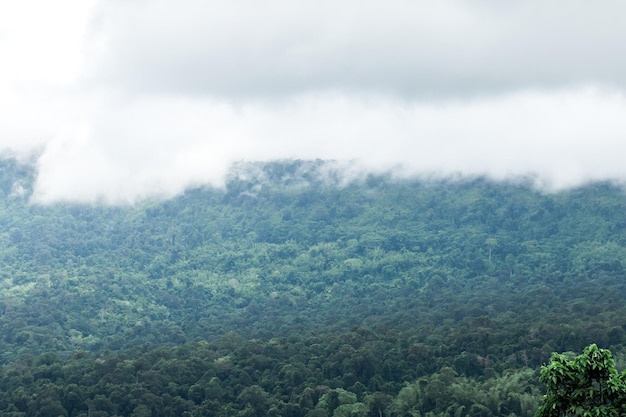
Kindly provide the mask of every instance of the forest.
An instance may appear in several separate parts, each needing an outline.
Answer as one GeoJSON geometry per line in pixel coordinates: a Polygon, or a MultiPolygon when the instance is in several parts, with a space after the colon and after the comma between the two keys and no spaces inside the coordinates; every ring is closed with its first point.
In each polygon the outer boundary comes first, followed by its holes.
{"type": "Polygon", "coordinates": [[[6,157],[0,161],[0,416],[102,417],[109,416],[323,417],[380,416],[447,417],[534,416],[545,392],[539,373],[554,352],[580,352],[590,343],[612,351],[620,370],[626,366],[626,194],[619,184],[597,183],[556,193],[537,189],[531,179],[503,182],[478,177],[397,179],[392,174],[368,175],[347,182],[332,161],[293,161],[234,164],[224,188],[197,187],[169,200],[148,200],[129,206],[89,205],[69,202],[41,205],[29,201],[37,173],[35,164],[6,157]]]}

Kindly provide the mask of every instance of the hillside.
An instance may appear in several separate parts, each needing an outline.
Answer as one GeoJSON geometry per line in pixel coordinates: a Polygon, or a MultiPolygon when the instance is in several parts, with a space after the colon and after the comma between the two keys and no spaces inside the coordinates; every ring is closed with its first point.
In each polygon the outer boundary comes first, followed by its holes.
{"type": "Polygon", "coordinates": [[[6,158],[0,165],[0,261],[2,265],[0,281],[0,350],[3,415],[30,415],[43,408],[41,391],[47,386],[52,415],[189,415],[388,415],[533,415],[540,396],[535,370],[555,351],[578,351],[591,342],[623,354],[626,323],[626,292],[624,288],[626,201],[623,189],[604,182],[561,193],[542,193],[526,183],[500,183],[481,178],[449,180],[397,180],[384,176],[370,176],[345,184],[329,162],[292,161],[235,166],[225,189],[197,188],[168,201],[148,201],[132,206],[94,206],[66,203],[42,206],[29,203],[35,168],[6,158]],[[156,398],[138,401],[146,392],[156,398]]]}

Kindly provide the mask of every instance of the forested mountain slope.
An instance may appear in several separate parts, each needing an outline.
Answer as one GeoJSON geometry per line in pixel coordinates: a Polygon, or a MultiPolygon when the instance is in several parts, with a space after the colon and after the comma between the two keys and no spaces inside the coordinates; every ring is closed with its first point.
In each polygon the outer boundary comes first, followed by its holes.
{"type": "MultiPolygon", "coordinates": [[[[151,383],[155,378],[170,382],[144,389],[161,400],[168,394],[172,404],[153,407],[148,415],[173,415],[211,410],[216,415],[265,415],[272,409],[275,415],[377,415],[377,411],[398,415],[427,411],[440,415],[531,415],[539,393],[532,373],[555,351],[579,350],[590,342],[622,353],[626,323],[624,273],[626,246],[626,199],[622,189],[605,183],[559,193],[541,193],[525,183],[502,183],[481,179],[397,181],[380,175],[345,183],[330,163],[299,161],[235,166],[225,189],[197,188],[169,201],[149,201],[130,207],[93,206],[69,203],[41,206],[27,202],[34,176],[33,167],[7,159],[0,165],[0,261],[2,265],[0,281],[0,345],[3,391],[15,393],[15,386],[41,387],[36,381],[46,380],[59,386],[55,401],[69,416],[98,410],[109,415],[137,415],[140,403],[120,398],[116,405],[102,378],[114,385],[151,383]],[[62,402],[71,384],[85,387],[74,407],[62,402]],[[112,403],[98,408],[91,401],[99,395],[112,403]],[[427,396],[436,392],[456,407],[427,396]],[[221,394],[208,395],[212,385],[219,384],[221,394]],[[92,379],[81,381],[75,368],[92,379]],[[189,390],[200,383],[197,399],[189,390]]],[[[27,396],[4,411],[32,415],[32,396],[27,396]]]]}

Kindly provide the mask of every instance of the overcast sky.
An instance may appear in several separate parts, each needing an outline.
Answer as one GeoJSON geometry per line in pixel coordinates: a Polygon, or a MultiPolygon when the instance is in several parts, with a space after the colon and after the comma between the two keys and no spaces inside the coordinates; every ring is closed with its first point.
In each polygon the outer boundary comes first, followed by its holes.
{"type": "Polygon", "coordinates": [[[533,174],[541,184],[551,188],[573,187],[591,180],[626,180],[626,53],[625,2],[572,0],[537,1],[459,0],[416,1],[320,0],[313,2],[278,0],[56,0],[0,1],[0,148],[22,154],[38,151],[39,174],[36,185],[36,200],[43,202],[63,200],[125,203],[156,196],[168,197],[198,184],[222,185],[226,171],[233,161],[296,158],[350,161],[360,169],[378,171],[393,169],[402,175],[488,175],[499,180],[533,174]]]}

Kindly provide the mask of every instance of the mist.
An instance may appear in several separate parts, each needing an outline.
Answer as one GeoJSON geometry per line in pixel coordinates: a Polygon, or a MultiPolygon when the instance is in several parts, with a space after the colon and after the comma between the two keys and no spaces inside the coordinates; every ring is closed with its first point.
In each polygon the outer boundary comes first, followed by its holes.
{"type": "Polygon", "coordinates": [[[391,172],[397,177],[483,175],[498,180],[532,176],[538,187],[556,191],[594,181],[625,181],[626,167],[620,159],[626,150],[626,77],[626,60],[618,52],[626,39],[626,30],[617,18],[626,7],[619,2],[604,2],[604,7],[579,1],[506,5],[489,1],[448,1],[431,4],[396,0],[384,5],[351,1],[323,2],[307,7],[279,0],[262,5],[247,1],[227,3],[191,1],[179,5],[167,0],[123,2],[60,2],[47,20],[32,17],[32,11],[41,5],[33,0],[22,6],[0,6],[0,51],[10,64],[0,69],[0,149],[21,154],[36,153],[38,171],[32,200],[39,203],[66,201],[128,205],[149,198],[169,198],[197,185],[223,186],[230,166],[239,161],[269,161],[289,158],[334,160],[344,163],[347,178],[371,172],[391,172]]]}

